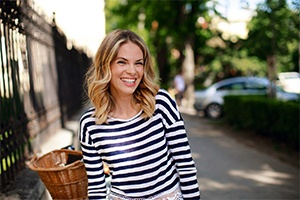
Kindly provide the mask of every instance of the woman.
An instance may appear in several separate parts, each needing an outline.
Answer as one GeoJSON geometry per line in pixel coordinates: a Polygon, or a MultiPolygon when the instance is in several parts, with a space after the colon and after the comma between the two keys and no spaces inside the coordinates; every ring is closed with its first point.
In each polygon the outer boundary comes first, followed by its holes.
{"type": "Polygon", "coordinates": [[[80,121],[80,133],[79,137],[84,158],[84,162],[88,177],[88,199],[170,199],[194,199],[201,199],[197,181],[196,170],[190,151],[183,120],[178,110],[175,102],[166,91],[159,88],[155,81],[155,75],[149,51],[143,40],[133,32],[126,30],[115,30],[105,37],[96,54],[94,62],[87,74],[86,81],[88,95],[93,107],[84,113],[80,121]],[[111,186],[109,194],[107,195],[103,162],[110,168],[111,186]]]}

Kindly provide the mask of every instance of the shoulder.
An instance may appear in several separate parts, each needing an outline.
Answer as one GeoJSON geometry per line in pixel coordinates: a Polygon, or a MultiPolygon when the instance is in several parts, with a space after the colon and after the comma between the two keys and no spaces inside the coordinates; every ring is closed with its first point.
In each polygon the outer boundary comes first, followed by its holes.
{"type": "Polygon", "coordinates": [[[156,101],[162,100],[168,102],[166,103],[171,103],[171,105],[173,101],[174,103],[174,100],[168,92],[164,89],[159,89],[159,90],[156,96],[155,97],[156,101]]]}
{"type": "Polygon", "coordinates": [[[169,125],[174,123],[176,121],[181,120],[181,115],[176,104],[176,102],[166,90],[162,89],[161,88],[158,92],[158,93],[156,96],[156,113],[161,115],[164,119],[169,125]]]}
{"type": "Polygon", "coordinates": [[[172,112],[176,112],[177,108],[176,102],[173,98],[166,90],[162,89],[160,89],[157,94],[155,98],[156,100],[156,107],[159,109],[164,111],[167,110],[172,112]]]}
{"type": "Polygon", "coordinates": [[[95,118],[93,116],[94,111],[95,113],[95,109],[96,108],[92,107],[88,109],[82,114],[82,115],[80,119],[80,124],[86,123],[89,122],[95,122],[95,118]]]}

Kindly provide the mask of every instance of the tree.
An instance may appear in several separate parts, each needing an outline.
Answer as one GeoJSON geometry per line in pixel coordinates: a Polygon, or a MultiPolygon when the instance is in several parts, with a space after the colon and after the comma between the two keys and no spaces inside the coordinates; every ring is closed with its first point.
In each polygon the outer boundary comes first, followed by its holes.
{"type": "MultiPolygon", "coordinates": [[[[249,31],[249,35],[247,40],[245,43],[245,48],[247,48],[249,52],[249,55],[253,55],[257,57],[262,60],[266,60],[267,64],[268,72],[268,76],[271,82],[274,83],[277,77],[277,67],[278,61],[284,57],[288,60],[287,63],[292,63],[292,56],[293,52],[297,49],[299,29],[299,11],[291,10],[288,6],[286,0],[267,0],[263,3],[258,5],[256,12],[256,16],[254,16],[250,22],[248,27],[249,31]]],[[[276,91],[271,86],[270,95],[274,96],[276,91]]]]}

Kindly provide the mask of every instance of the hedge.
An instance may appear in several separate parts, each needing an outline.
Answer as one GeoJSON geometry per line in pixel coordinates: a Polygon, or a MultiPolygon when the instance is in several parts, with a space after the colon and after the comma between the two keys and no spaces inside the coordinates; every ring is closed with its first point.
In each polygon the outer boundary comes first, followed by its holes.
{"type": "Polygon", "coordinates": [[[300,102],[286,102],[274,99],[269,98],[266,96],[236,96],[233,95],[229,96],[224,96],[224,108],[225,120],[230,124],[240,129],[247,129],[253,130],[257,133],[266,136],[271,137],[276,140],[285,143],[285,144],[297,149],[299,148],[300,116],[300,102]]]}

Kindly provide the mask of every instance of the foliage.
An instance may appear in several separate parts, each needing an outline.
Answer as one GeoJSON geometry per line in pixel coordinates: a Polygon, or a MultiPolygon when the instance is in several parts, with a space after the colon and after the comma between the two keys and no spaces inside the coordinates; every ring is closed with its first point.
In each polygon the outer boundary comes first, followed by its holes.
{"type": "Polygon", "coordinates": [[[277,57],[277,66],[280,71],[296,71],[299,66],[299,59],[297,47],[297,38],[299,23],[299,2],[293,0],[292,8],[288,7],[285,0],[267,0],[258,6],[255,15],[249,24],[249,37],[245,41],[236,37],[236,41],[230,39],[224,39],[221,32],[216,28],[215,19],[227,20],[215,9],[219,1],[211,0],[196,1],[192,0],[177,1],[173,0],[164,1],[132,0],[114,0],[112,1],[106,1],[106,28],[107,32],[117,28],[124,29],[130,29],[141,35],[147,43],[154,58],[156,69],[161,81],[162,85],[165,89],[175,75],[179,68],[182,68],[185,55],[185,44],[190,43],[194,51],[195,73],[195,78],[194,82],[196,87],[200,87],[204,84],[229,77],[241,75],[267,76],[267,63],[266,58],[267,54],[275,54],[277,57]]]}
{"type": "Polygon", "coordinates": [[[299,148],[299,122],[300,102],[286,102],[268,98],[265,96],[235,96],[224,96],[224,109],[226,120],[231,124],[238,128],[243,129],[253,130],[257,133],[265,136],[270,137],[276,140],[284,142],[286,145],[290,145],[294,148],[299,148]]]}
{"type": "Polygon", "coordinates": [[[293,54],[298,51],[299,31],[299,10],[295,10],[289,7],[286,0],[265,0],[265,3],[259,4],[256,10],[256,16],[254,16],[248,25],[249,33],[248,38],[244,44],[244,48],[246,48],[251,56],[255,56],[262,60],[266,60],[268,56],[272,56],[273,55],[277,57],[277,62],[276,64],[279,71],[298,71],[296,67],[297,65],[293,59],[293,54]]]}

